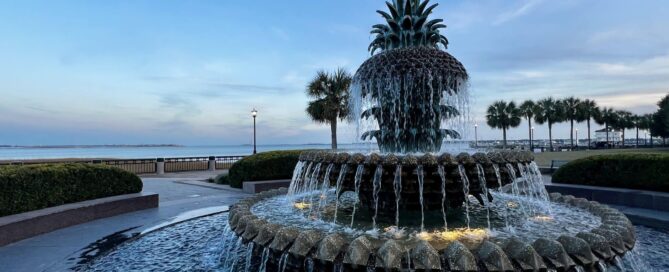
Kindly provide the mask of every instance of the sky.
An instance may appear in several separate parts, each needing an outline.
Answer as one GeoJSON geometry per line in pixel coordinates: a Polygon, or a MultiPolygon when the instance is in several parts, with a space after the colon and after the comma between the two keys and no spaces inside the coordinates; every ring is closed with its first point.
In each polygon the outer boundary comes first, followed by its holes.
{"type": "MultiPolygon", "coordinates": [[[[367,48],[373,37],[368,33],[372,25],[383,22],[375,10],[386,8],[382,0],[315,1],[311,0],[274,1],[262,0],[228,1],[123,0],[109,1],[66,0],[58,1],[2,1],[0,16],[0,145],[152,144],[217,145],[248,144],[252,142],[252,108],[258,109],[258,143],[266,144],[329,143],[329,126],[312,123],[305,113],[306,103],[305,86],[319,69],[332,70],[342,66],[353,73],[369,55],[367,48]]],[[[630,1],[626,0],[432,0],[440,4],[433,14],[434,18],[443,18],[448,27],[443,33],[450,41],[448,52],[460,60],[469,71],[472,96],[472,117],[480,124],[479,139],[500,139],[502,132],[485,127],[484,111],[488,105],[499,99],[521,102],[526,99],[577,97],[595,99],[600,105],[628,110],[639,114],[653,112],[657,101],[669,91],[669,2],[661,0],[630,1]]],[[[341,123],[339,142],[355,141],[352,125],[341,123]]],[[[527,138],[527,123],[509,131],[509,139],[527,138]]],[[[569,138],[567,123],[554,127],[554,138],[569,138]]],[[[536,138],[548,138],[548,128],[536,125],[536,138]]],[[[579,129],[585,132],[585,124],[579,124],[579,129]]]]}

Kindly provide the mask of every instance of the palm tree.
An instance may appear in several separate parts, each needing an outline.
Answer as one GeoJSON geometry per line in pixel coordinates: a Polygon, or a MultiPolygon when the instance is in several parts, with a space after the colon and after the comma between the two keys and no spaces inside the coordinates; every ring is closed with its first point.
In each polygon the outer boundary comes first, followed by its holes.
{"type": "Polygon", "coordinates": [[[343,120],[347,118],[349,114],[349,88],[352,81],[352,77],[345,69],[339,68],[332,74],[322,71],[318,71],[316,75],[308,85],[306,92],[308,96],[315,100],[309,102],[306,112],[310,116],[312,120],[318,123],[326,123],[330,124],[332,141],[332,149],[337,149],[337,120],[343,120]]]}
{"type": "MultiPolygon", "coordinates": [[[[650,144],[651,148],[653,146],[652,131],[649,130],[651,129],[653,122],[653,115],[651,114],[644,114],[641,118],[640,125],[640,129],[647,130],[650,134],[650,144]]],[[[646,141],[645,144],[647,144],[646,141]]]]}
{"type": "Polygon", "coordinates": [[[617,121],[615,125],[616,128],[622,131],[622,147],[626,146],[625,145],[625,131],[628,129],[634,128],[634,122],[632,113],[627,111],[622,111],[622,110],[616,112],[617,116],[617,121]]]}
{"type": "Polygon", "coordinates": [[[528,122],[528,129],[530,144],[530,150],[534,149],[533,148],[532,122],[533,117],[536,110],[536,105],[533,101],[529,100],[527,100],[522,103],[519,108],[520,111],[522,116],[526,118],[528,122]]]}
{"type": "Polygon", "coordinates": [[[549,130],[549,140],[550,150],[553,151],[552,132],[552,128],[553,124],[561,122],[564,120],[564,115],[563,108],[560,102],[552,98],[547,98],[537,102],[537,105],[535,115],[535,119],[536,123],[541,124],[547,123],[549,130]]]}
{"type": "Polygon", "coordinates": [[[570,121],[570,141],[571,149],[575,148],[574,147],[574,121],[580,122],[584,120],[582,113],[580,110],[581,106],[581,100],[572,96],[561,101],[563,108],[564,115],[565,119],[570,121]]]}
{"type": "Polygon", "coordinates": [[[516,106],[514,102],[497,101],[488,107],[486,116],[487,122],[490,127],[494,128],[503,129],[503,147],[506,148],[507,146],[507,140],[506,131],[510,128],[519,126],[521,121],[521,112],[516,106]]]}
{"type": "Polygon", "coordinates": [[[643,116],[637,115],[633,115],[631,119],[632,123],[633,123],[633,127],[636,131],[636,139],[635,148],[638,148],[639,144],[639,132],[642,128],[643,130],[643,125],[644,119],[643,121],[643,116]]]}
{"type": "Polygon", "coordinates": [[[603,108],[600,112],[599,117],[598,115],[595,119],[596,122],[601,125],[605,125],[607,148],[610,144],[609,135],[609,128],[614,126],[617,121],[617,114],[615,110],[611,108],[603,108]]]}
{"type": "Polygon", "coordinates": [[[588,134],[588,147],[592,146],[591,145],[591,119],[598,118],[600,111],[595,101],[587,99],[584,99],[580,104],[580,114],[585,121],[587,122],[588,134]]]}

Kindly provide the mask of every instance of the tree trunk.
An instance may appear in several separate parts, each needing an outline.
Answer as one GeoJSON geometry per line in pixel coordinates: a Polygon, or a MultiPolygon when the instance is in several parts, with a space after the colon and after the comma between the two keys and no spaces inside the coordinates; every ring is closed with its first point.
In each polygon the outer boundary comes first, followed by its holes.
{"type": "Polygon", "coordinates": [[[591,141],[590,126],[590,119],[589,117],[587,121],[588,133],[588,149],[590,149],[591,145],[591,141]]]}
{"type": "Polygon", "coordinates": [[[533,142],[532,131],[531,126],[532,128],[531,122],[531,118],[528,118],[528,133],[530,142],[529,143],[530,151],[533,151],[533,142]]]}
{"type": "Polygon", "coordinates": [[[623,127],[622,131],[621,148],[624,148],[625,146],[625,130],[623,127]]]}
{"type": "Polygon", "coordinates": [[[570,139],[571,150],[575,149],[574,148],[574,120],[572,119],[569,121],[571,122],[570,139]]]}
{"type": "Polygon", "coordinates": [[[653,138],[653,134],[651,133],[649,134],[650,138],[650,147],[653,148],[654,144],[653,138]]]}
{"type": "Polygon", "coordinates": [[[607,149],[610,148],[609,135],[609,128],[608,123],[605,124],[606,136],[606,147],[607,149]]]}
{"type": "Polygon", "coordinates": [[[549,122],[548,124],[549,130],[549,142],[550,150],[551,152],[554,151],[553,149],[552,136],[552,123],[549,122]]]}
{"type": "Polygon", "coordinates": [[[639,129],[640,128],[636,127],[636,146],[634,147],[638,148],[639,146],[639,129]]]}
{"type": "Polygon", "coordinates": [[[337,120],[335,119],[330,121],[331,127],[331,142],[332,148],[333,150],[337,150],[337,120]]]}
{"type": "Polygon", "coordinates": [[[507,141],[506,132],[506,128],[503,128],[503,148],[506,149],[507,147],[507,141]]]}

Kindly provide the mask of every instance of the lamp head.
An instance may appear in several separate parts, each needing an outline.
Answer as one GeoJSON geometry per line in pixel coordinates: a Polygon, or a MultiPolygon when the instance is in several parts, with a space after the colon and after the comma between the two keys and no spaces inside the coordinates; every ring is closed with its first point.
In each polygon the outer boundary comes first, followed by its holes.
{"type": "Polygon", "coordinates": [[[254,108],[251,113],[252,113],[252,116],[255,117],[257,116],[258,112],[255,108],[254,108]]]}

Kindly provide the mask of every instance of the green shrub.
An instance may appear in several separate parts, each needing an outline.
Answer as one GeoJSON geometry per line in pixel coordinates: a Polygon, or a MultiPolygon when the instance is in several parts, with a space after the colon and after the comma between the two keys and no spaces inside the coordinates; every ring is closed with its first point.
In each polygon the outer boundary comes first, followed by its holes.
{"type": "Polygon", "coordinates": [[[225,174],[221,174],[217,175],[214,179],[214,183],[227,185],[228,184],[229,184],[228,178],[228,174],[226,172],[225,174]]]}
{"type": "Polygon", "coordinates": [[[614,154],[612,155],[602,155],[589,157],[573,161],[559,168],[552,177],[552,181],[556,183],[563,183],[624,188],[669,192],[669,154],[614,154]]]}
{"type": "Polygon", "coordinates": [[[292,177],[293,171],[299,159],[299,156],[304,150],[290,150],[288,151],[275,151],[259,153],[255,155],[249,156],[242,159],[233,164],[226,179],[231,187],[241,188],[244,181],[258,181],[265,180],[288,179],[292,177]]]}
{"type": "Polygon", "coordinates": [[[8,215],[46,208],[65,204],[118,195],[141,192],[143,186],[142,181],[135,175],[124,170],[102,165],[76,164],[48,164],[43,165],[15,166],[6,166],[0,167],[0,216],[8,215]]]}

